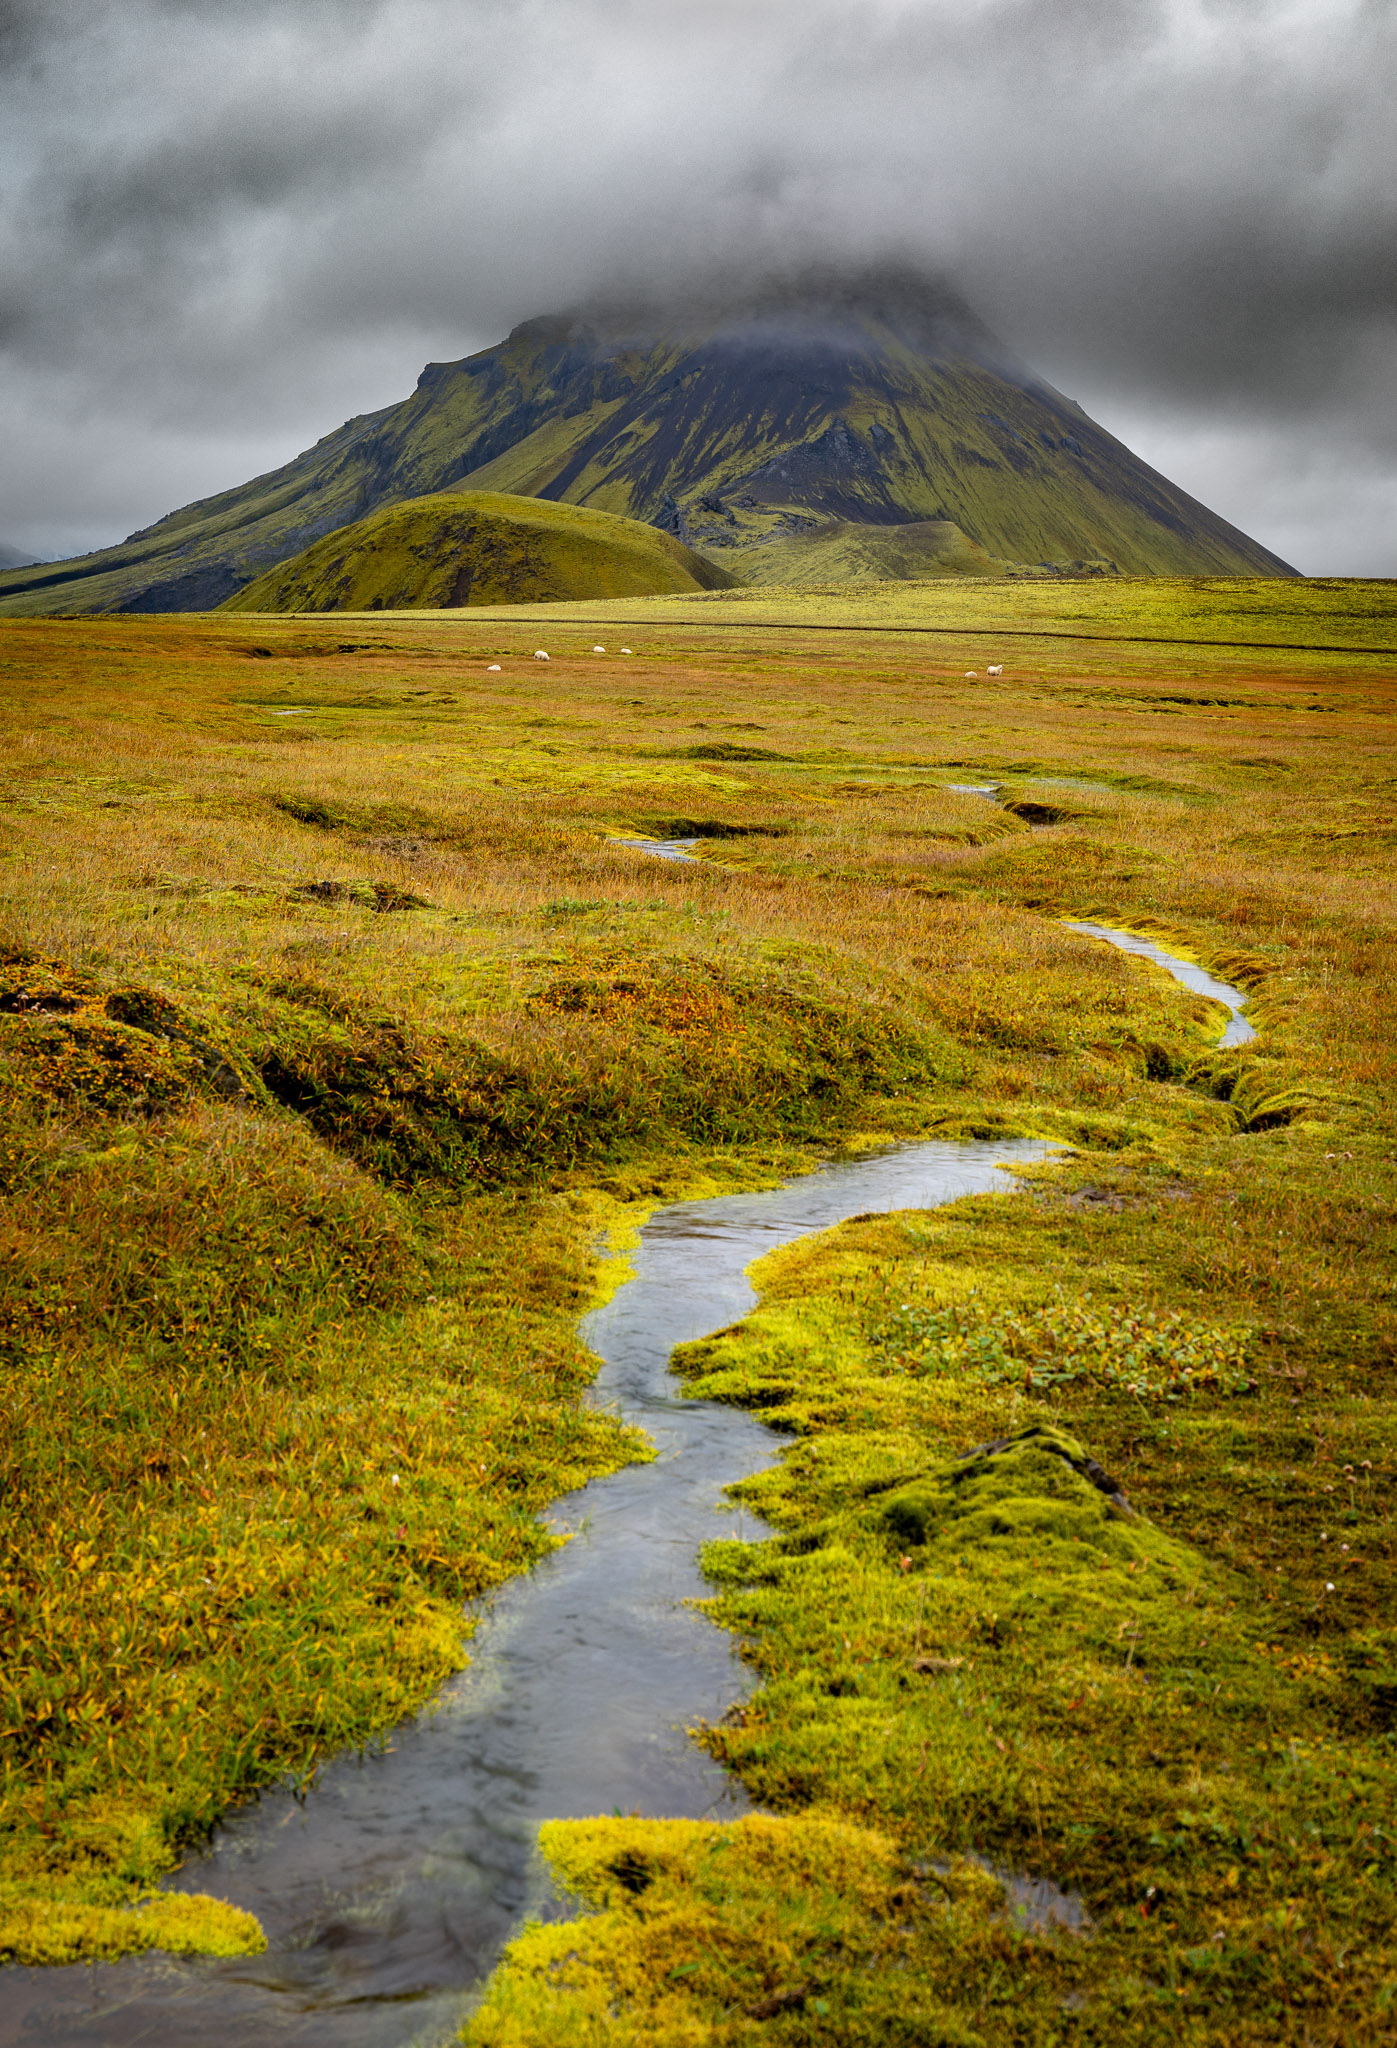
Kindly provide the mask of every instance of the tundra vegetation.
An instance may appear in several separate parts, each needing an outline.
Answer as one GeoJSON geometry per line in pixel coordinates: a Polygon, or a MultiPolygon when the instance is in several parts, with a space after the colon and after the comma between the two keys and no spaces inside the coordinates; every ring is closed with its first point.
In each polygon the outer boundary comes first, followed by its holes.
{"type": "Polygon", "coordinates": [[[543,1504],[646,1447],[580,1401],[590,1370],[574,1321],[604,1279],[598,1240],[661,1198],[771,1182],[833,1148],[919,1135],[1043,1135],[1062,1148],[1000,1196],[848,1224],[764,1260],[753,1314],[678,1355],[692,1393],[753,1406],[788,1437],[784,1459],[743,1489],[773,1535],[711,1546],[712,1620],[738,1635],[758,1687],[705,1741],[763,1810],[728,1826],[616,1816],[546,1828],[543,1847],[588,1913],[520,1936],[470,2026],[477,2048],[574,2043],[1378,2042],[1397,2014],[1393,1445],[1392,743],[1397,635],[1390,587],[1347,583],[938,583],[462,612],[8,620],[0,955],[5,1391],[0,1952],[15,1961],[256,1945],[246,1915],[158,1890],[160,1877],[236,1798],[389,1728],[463,1660],[461,1603],[544,1554],[543,1504]],[[1247,991],[1257,1040],[1219,1052],[1222,1012],[1146,964],[1065,929],[1069,917],[1147,931],[1247,991]],[[624,836],[694,837],[692,865],[650,862],[624,836]]]}

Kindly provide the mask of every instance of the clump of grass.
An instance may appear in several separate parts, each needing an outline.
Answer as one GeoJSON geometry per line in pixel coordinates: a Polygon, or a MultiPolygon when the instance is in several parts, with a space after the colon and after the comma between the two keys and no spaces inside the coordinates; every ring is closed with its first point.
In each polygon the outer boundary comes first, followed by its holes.
{"type": "Polygon", "coordinates": [[[548,2048],[592,2040],[637,2047],[662,2041],[726,2044],[754,2039],[835,2041],[863,2046],[966,2041],[945,1981],[1028,1952],[1041,1974],[1035,2006],[1045,2015],[1072,1980],[1072,1963],[1051,1940],[1025,1940],[1004,1909],[1003,1888],[977,1867],[959,1860],[936,1871],[910,1869],[887,1834],[830,1817],[753,1815],[729,1827],[686,1821],[598,1820],[547,1824],[540,1844],[564,1884],[595,1910],[584,1921],[531,1929],[512,1947],[464,2038],[477,2048],[548,2048]],[[928,1955],[943,1967],[929,1973],[928,1955]]]}
{"type": "Polygon", "coordinates": [[[416,1027],[405,1017],[370,1011],[308,974],[272,979],[253,1028],[262,1044],[261,1079],[276,1098],[302,1115],[323,1138],[396,1186],[424,1182],[495,1184],[621,1157],[628,1148],[808,1139],[835,1131],[877,1093],[895,1094],[945,1081],[965,1068],[958,1050],[915,1016],[796,971],[745,972],[723,964],[631,954],[551,975],[531,992],[507,1032],[487,1025],[474,1035],[416,1027]]]}
{"type": "Polygon", "coordinates": [[[1095,1303],[1089,1291],[1071,1297],[1058,1287],[1050,1305],[1018,1313],[995,1311],[975,1299],[946,1307],[902,1302],[869,1332],[869,1343],[903,1370],[919,1376],[952,1375],[993,1385],[1020,1382],[1027,1391],[1044,1390],[1079,1380],[1132,1395],[1172,1401],[1207,1390],[1235,1395],[1256,1388],[1248,1364],[1251,1333],[1201,1323],[1179,1311],[1134,1310],[1120,1303],[1095,1303]]]}

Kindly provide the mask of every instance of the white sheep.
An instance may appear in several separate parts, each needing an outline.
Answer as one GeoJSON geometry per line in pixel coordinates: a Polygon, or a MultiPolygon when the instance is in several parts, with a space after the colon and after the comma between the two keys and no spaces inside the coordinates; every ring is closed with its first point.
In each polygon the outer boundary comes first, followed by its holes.
{"type": "Polygon", "coordinates": [[[534,651],[533,658],[537,661],[548,661],[550,658],[547,652],[541,649],[534,651]]]}
{"type": "Polygon", "coordinates": [[[1003,663],[987,665],[987,676],[1002,676],[1004,670],[1003,663]]]}
{"type": "Polygon", "coordinates": [[[628,647],[623,647],[619,650],[622,655],[630,655],[633,651],[628,647]]]}
{"type": "Polygon", "coordinates": [[[972,670],[964,672],[965,679],[978,679],[978,672],[972,670]]]}
{"type": "Polygon", "coordinates": [[[594,645],[591,651],[595,654],[605,654],[606,650],[604,646],[598,645],[594,645]]]}
{"type": "Polygon", "coordinates": [[[502,673],[501,664],[492,664],[487,667],[486,673],[502,673]]]}

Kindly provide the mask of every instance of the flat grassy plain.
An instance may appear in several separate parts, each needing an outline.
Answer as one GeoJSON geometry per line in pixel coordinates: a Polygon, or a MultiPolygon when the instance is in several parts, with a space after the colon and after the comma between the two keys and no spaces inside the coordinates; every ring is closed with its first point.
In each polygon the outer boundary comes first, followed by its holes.
{"type": "Polygon", "coordinates": [[[663,1197],[769,1182],[833,1147],[904,1135],[1042,1135],[1064,1148],[1009,1196],[846,1226],[764,1261],[758,1310],[678,1361],[696,1392],[758,1406],[791,1436],[784,1462],[749,1488],[775,1539],[713,1548],[714,1620],[738,1631],[761,1687],[708,1741],[768,1812],[730,1827],[620,1819],[553,1826],[544,1847],[596,1913],[517,1943],[472,2026],[476,2042],[1379,2041],[1393,2027],[1397,1636],[1393,1623],[1393,863],[1397,605],[1388,584],[944,583],[488,611],[3,621],[6,771],[0,821],[6,1447],[0,1952],[16,1961],[256,1945],[246,1915],[151,1888],[234,1798],[390,1727],[462,1661],[461,1603],[544,1553],[543,1504],[645,1448],[579,1402],[590,1371],[574,1320],[606,1279],[597,1240],[663,1197]],[[1150,967],[1064,929],[1068,917],[1148,930],[1248,991],[1258,1040],[1220,1053],[1221,1012],[1150,967]],[[1053,1881],[1079,1928],[1021,1924],[994,1871],[1053,1881]],[[701,860],[669,866],[616,842],[621,834],[696,837],[701,860]],[[1113,1475],[1134,1516],[1091,1482],[1088,1458],[1113,1475]]]}

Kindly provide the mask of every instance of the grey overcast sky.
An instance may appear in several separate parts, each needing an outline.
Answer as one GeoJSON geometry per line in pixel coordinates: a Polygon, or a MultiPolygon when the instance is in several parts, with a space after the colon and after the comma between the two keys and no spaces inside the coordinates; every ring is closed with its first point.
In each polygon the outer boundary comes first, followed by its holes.
{"type": "Polygon", "coordinates": [[[946,274],[1032,365],[1172,478],[1308,573],[1397,575],[1397,5],[1380,0],[0,0],[0,540],[54,556],[110,542],[181,504],[273,467],[346,419],[407,394],[424,360],[457,357],[498,339],[513,323],[608,287],[726,261],[907,254],[946,274]]]}

